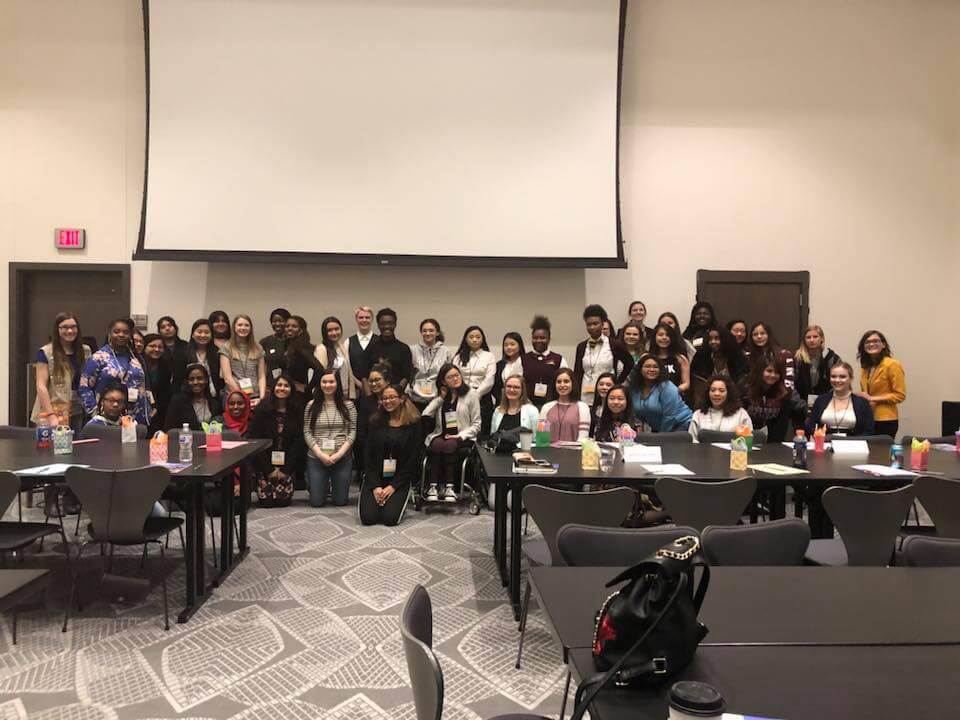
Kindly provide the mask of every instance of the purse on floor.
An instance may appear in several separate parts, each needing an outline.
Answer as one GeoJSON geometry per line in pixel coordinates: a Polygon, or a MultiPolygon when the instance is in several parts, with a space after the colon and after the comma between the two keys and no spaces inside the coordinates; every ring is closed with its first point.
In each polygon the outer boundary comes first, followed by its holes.
{"type": "Polygon", "coordinates": [[[655,684],[670,678],[680,672],[690,663],[698,645],[709,631],[697,618],[709,583],[709,568],[699,554],[699,539],[694,536],[685,536],[660,549],[651,557],[625,571],[606,584],[610,587],[626,580],[627,584],[607,598],[597,615],[594,636],[593,653],[598,673],[585,679],[577,690],[573,720],[580,720],[597,693],[612,680],[618,686],[655,684]],[[694,570],[697,566],[703,568],[700,580],[695,588],[694,570]]]}

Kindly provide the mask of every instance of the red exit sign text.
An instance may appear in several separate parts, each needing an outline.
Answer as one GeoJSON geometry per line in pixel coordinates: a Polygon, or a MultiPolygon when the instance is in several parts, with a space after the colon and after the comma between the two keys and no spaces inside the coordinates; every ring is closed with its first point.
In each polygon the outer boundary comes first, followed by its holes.
{"type": "Polygon", "coordinates": [[[68,250],[83,249],[85,246],[85,229],[68,229],[62,228],[55,230],[55,247],[58,249],[70,249],[68,250]]]}

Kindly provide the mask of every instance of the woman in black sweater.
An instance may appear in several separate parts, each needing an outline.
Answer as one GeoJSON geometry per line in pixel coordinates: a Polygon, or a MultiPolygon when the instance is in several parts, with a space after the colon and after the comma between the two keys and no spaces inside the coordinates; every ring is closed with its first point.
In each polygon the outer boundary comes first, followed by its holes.
{"type": "Polygon", "coordinates": [[[203,424],[222,417],[222,410],[219,400],[210,390],[210,377],[205,367],[197,363],[187,365],[183,389],[171,399],[163,424],[165,430],[180,429],[184,423],[190,426],[190,430],[203,431],[203,424]]]}
{"type": "Polygon", "coordinates": [[[381,407],[371,419],[366,444],[365,478],[361,490],[359,502],[359,516],[362,524],[369,525],[381,523],[390,526],[397,525],[402,518],[409,496],[411,484],[418,478],[423,441],[419,415],[412,403],[398,386],[388,386],[381,395],[381,407]]]}
{"type": "Polygon", "coordinates": [[[259,507],[284,507],[290,504],[293,496],[295,478],[303,473],[306,455],[303,433],[303,408],[293,390],[293,381],[288,375],[282,374],[273,380],[268,397],[258,405],[253,414],[248,433],[249,439],[267,439],[271,441],[271,447],[258,454],[253,460],[259,507]]]}

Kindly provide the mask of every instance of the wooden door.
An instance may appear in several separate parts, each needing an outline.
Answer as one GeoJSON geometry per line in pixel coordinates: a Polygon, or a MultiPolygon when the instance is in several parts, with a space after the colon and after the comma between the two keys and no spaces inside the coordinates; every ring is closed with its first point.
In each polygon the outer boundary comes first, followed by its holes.
{"type": "Polygon", "coordinates": [[[784,347],[793,352],[799,345],[809,316],[809,272],[723,271],[697,270],[697,300],[710,302],[714,307],[719,321],[724,324],[733,319],[742,319],[747,321],[748,326],[757,321],[764,321],[773,329],[776,339],[784,347]]]}
{"type": "Polygon", "coordinates": [[[35,397],[32,368],[38,349],[51,340],[54,317],[61,311],[73,312],[78,318],[82,340],[96,350],[104,343],[108,323],[115,318],[129,316],[130,302],[129,266],[66,263],[36,264],[10,263],[11,298],[10,315],[11,337],[9,391],[9,424],[26,425],[35,397]]]}

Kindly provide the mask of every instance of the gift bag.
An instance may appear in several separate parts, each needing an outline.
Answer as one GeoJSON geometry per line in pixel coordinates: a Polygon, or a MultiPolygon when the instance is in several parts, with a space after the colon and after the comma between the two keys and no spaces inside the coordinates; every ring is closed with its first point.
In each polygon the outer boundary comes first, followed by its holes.
{"type": "Polygon", "coordinates": [[[159,431],[150,439],[149,450],[149,458],[151,464],[162,464],[167,462],[168,456],[168,439],[165,433],[159,431]]]}
{"type": "Polygon", "coordinates": [[[137,422],[128,416],[124,416],[121,420],[121,443],[137,443],[137,422]]]}

